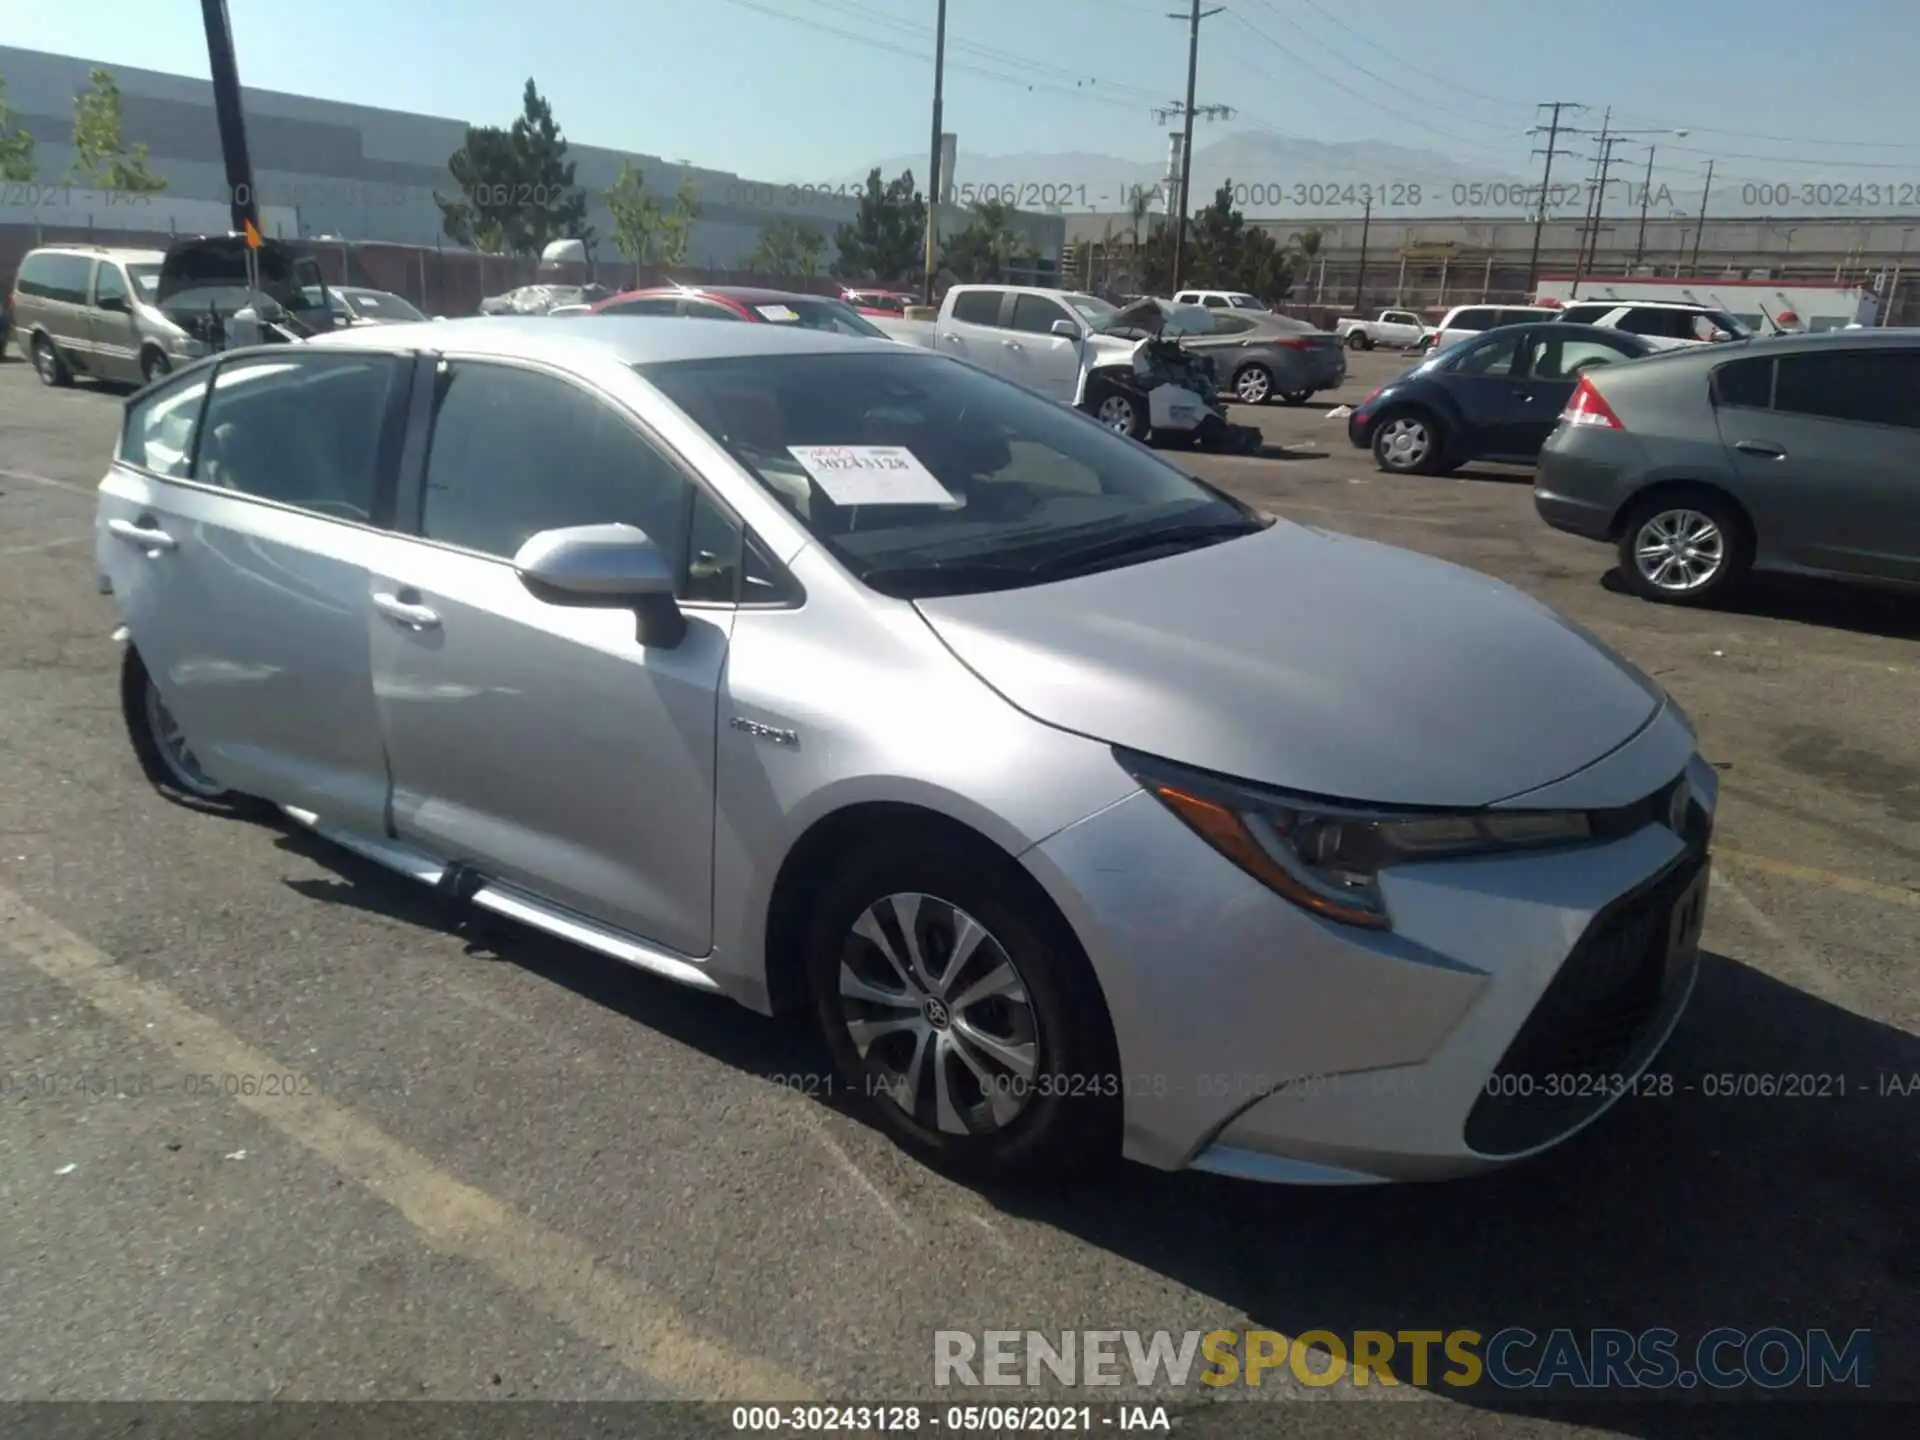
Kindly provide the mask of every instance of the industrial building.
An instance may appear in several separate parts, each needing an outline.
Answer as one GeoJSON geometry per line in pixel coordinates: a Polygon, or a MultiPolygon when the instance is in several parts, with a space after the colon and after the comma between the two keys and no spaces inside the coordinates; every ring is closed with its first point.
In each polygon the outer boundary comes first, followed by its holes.
{"type": "MultiPolygon", "coordinates": [[[[447,159],[464,141],[467,121],[354,105],[247,87],[243,94],[263,228],[283,238],[328,238],[428,247],[447,246],[435,194],[452,192],[447,159]]],[[[54,227],[65,235],[82,229],[105,237],[226,227],[227,192],[210,81],[123,66],[108,66],[122,92],[124,139],[148,146],[152,168],[168,182],[162,196],[114,199],[62,187],[72,158],[73,105],[98,61],[0,46],[0,63],[15,124],[35,136],[41,184],[8,186],[0,202],[0,225],[54,227]]],[[[603,199],[628,162],[644,170],[648,192],[669,200],[686,175],[700,196],[701,214],[691,234],[689,263],[697,269],[733,269],[756,247],[763,224],[777,220],[811,223],[829,238],[856,214],[850,187],[810,188],[781,181],[758,181],[680,161],[569,142],[577,182],[588,196],[587,222],[601,238],[599,257],[610,261],[612,220],[603,199]]],[[[1061,253],[1062,217],[1022,214],[1014,222],[1022,238],[1051,261],[1061,253]]],[[[506,94],[499,113],[474,122],[505,125],[518,114],[519,94],[506,94]]],[[[964,209],[943,207],[942,230],[966,224],[964,209]]]]}

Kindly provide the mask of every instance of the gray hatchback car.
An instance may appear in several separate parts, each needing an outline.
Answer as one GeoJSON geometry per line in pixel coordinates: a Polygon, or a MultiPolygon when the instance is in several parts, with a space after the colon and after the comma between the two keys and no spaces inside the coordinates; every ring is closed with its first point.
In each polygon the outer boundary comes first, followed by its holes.
{"type": "Polygon", "coordinates": [[[137,756],[155,784],[204,808],[269,809],[459,902],[536,927],[663,978],[815,1024],[834,1067],[814,1088],[858,1102],[912,1152],[968,1172],[1030,1179],[1104,1154],[1259,1179],[1343,1183],[1467,1174],[1548,1149],[1633,1090],[1693,989],[1717,785],[1685,718],[1654,683],[1537,602],[1484,576],[1421,555],[1265,518],[1079,412],[932,351],[788,327],[612,317],[584,326],[526,317],[360,328],[210,359],[134,396],[98,502],[97,561],[127,630],[121,702],[137,756]]]}
{"type": "Polygon", "coordinates": [[[1920,586],[1920,330],[1869,330],[1757,339],[1667,352],[1585,377],[1540,456],[1534,489],[1537,512],[1555,528],[1616,546],[1624,583],[1645,599],[1696,605],[1722,597],[1754,570],[1832,577],[1899,587],[1920,586]]]}

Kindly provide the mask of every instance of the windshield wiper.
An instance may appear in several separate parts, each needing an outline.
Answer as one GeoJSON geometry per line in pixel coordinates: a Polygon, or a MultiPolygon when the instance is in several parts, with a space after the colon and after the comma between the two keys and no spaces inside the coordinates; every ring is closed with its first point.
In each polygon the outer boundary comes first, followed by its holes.
{"type": "Polygon", "coordinates": [[[1108,563],[1154,552],[1193,549],[1254,533],[1266,528],[1268,522],[1249,518],[1226,522],[1193,523],[1140,531],[1096,542],[1060,553],[1036,564],[1033,573],[1053,577],[1081,573],[1108,563]]]}
{"type": "Polygon", "coordinates": [[[870,587],[898,598],[929,597],[935,595],[1017,587],[1034,579],[1035,569],[1029,566],[967,560],[927,561],[878,565],[859,572],[859,579],[870,587]]]}

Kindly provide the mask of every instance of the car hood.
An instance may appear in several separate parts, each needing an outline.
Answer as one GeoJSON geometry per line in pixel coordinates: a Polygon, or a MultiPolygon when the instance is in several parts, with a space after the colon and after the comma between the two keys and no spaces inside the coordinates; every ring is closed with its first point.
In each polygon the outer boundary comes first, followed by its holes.
{"type": "Polygon", "coordinates": [[[1044,723],[1198,768],[1304,793],[1372,803],[1464,807],[1492,804],[1574,774],[1624,744],[1657,714],[1665,700],[1659,688],[1582,630],[1513,588],[1473,571],[1404,550],[1280,521],[1259,534],[1153,561],[1028,589],[919,600],[918,609],[952,653],[1011,703],[1044,723]]]}

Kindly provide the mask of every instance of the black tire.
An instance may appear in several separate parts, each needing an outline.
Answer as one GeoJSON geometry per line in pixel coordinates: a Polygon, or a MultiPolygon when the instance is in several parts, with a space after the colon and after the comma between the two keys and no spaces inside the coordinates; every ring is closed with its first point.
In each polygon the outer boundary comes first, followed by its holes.
{"type": "MultiPolygon", "coordinates": [[[[937,1168],[970,1180],[1040,1185],[1063,1182],[1118,1155],[1122,1114],[1111,1025],[1097,982],[1075,938],[1033,891],[1025,874],[988,845],[938,831],[920,831],[855,852],[815,901],[806,936],[811,1009],[844,1090],[901,1148],[937,1168]],[[878,949],[854,934],[853,926],[875,906],[885,907],[898,929],[899,914],[884,904],[889,897],[911,893],[942,902],[923,905],[917,931],[927,952],[936,952],[949,905],[972,918],[989,933],[961,970],[969,983],[998,962],[990,944],[1012,964],[1026,999],[1013,1007],[1026,1014],[1037,1055],[1032,1081],[999,1092],[1018,1095],[1022,1106],[1001,1127],[982,1133],[955,1133],[938,1127],[931,1070],[924,1071],[910,1111],[890,1088],[880,1042],[870,1043],[868,1058],[855,1045],[841,993],[843,961],[858,975],[892,975],[878,949]]],[[[950,1060],[955,1100],[967,1095],[969,1071],[950,1060]]],[[[875,1017],[900,1016],[904,1007],[874,1007],[875,1017]]],[[[918,1036],[890,1036],[912,1051],[918,1036]]]]}
{"type": "Polygon", "coordinates": [[[29,345],[28,356],[43,384],[58,388],[70,386],[73,382],[73,373],[60,353],[56,344],[46,334],[35,334],[29,345]]]}
{"type": "Polygon", "coordinates": [[[172,368],[169,358],[160,350],[149,348],[143,352],[141,359],[141,370],[143,381],[149,384],[170,373],[172,368]]]}
{"type": "Polygon", "coordinates": [[[1253,405],[1263,405],[1271,403],[1275,395],[1275,378],[1272,372],[1266,365],[1254,362],[1242,366],[1234,372],[1229,389],[1238,403],[1253,405]]]}
{"type": "Polygon", "coordinates": [[[1299,390],[1285,393],[1281,397],[1284,403],[1293,407],[1298,407],[1307,403],[1314,392],[1310,390],[1299,390]]]}
{"type": "Polygon", "coordinates": [[[1373,349],[1373,343],[1367,332],[1357,329],[1350,332],[1347,341],[1348,348],[1358,351],[1373,349]]]}
{"type": "Polygon", "coordinates": [[[1102,424],[1132,439],[1145,441],[1149,429],[1149,418],[1144,398],[1099,378],[1091,378],[1088,384],[1082,408],[1102,424]],[[1112,419],[1117,413],[1116,407],[1123,404],[1126,408],[1126,419],[1124,428],[1112,419]]]}
{"type": "MultiPolygon", "coordinates": [[[[1701,607],[1719,602],[1738,589],[1749,575],[1755,554],[1751,525],[1740,507],[1717,491],[1700,488],[1671,490],[1645,498],[1631,508],[1620,527],[1616,543],[1621,576],[1628,591],[1655,603],[1701,607]],[[1673,519],[1664,528],[1682,537],[1691,530],[1680,518],[1688,515],[1704,517],[1717,537],[1717,563],[1706,578],[1682,588],[1657,580],[1658,566],[1643,566],[1641,555],[1643,532],[1666,516],[1673,519]]],[[[1704,557],[1712,547],[1689,545],[1679,553],[1704,557]]]]}
{"type": "Polygon", "coordinates": [[[170,761],[155,730],[148,699],[153,684],[138,651],[129,643],[124,650],[120,681],[120,692],[123,718],[135,757],[145,778],[166,798],[191,807],[250,817],[264,816],[273,808],[264,802],[214,784],[195,785],[170,761]]]}
{"type": "Polygon", "coordinates": [[[1441,423],[1429,410],[1412,407],[1403,407],[1383,413],[1375,422],[1371,446],[1379,469],[1391,474],[1430,475],[1437,473],[1445,461],[1446,435],[1441,423]],[[1417,448],[1402,448],[1395,439],[1405,432],[1395,427],[1405,425],[1423,427],[1427,439],[1417,448]]]}

